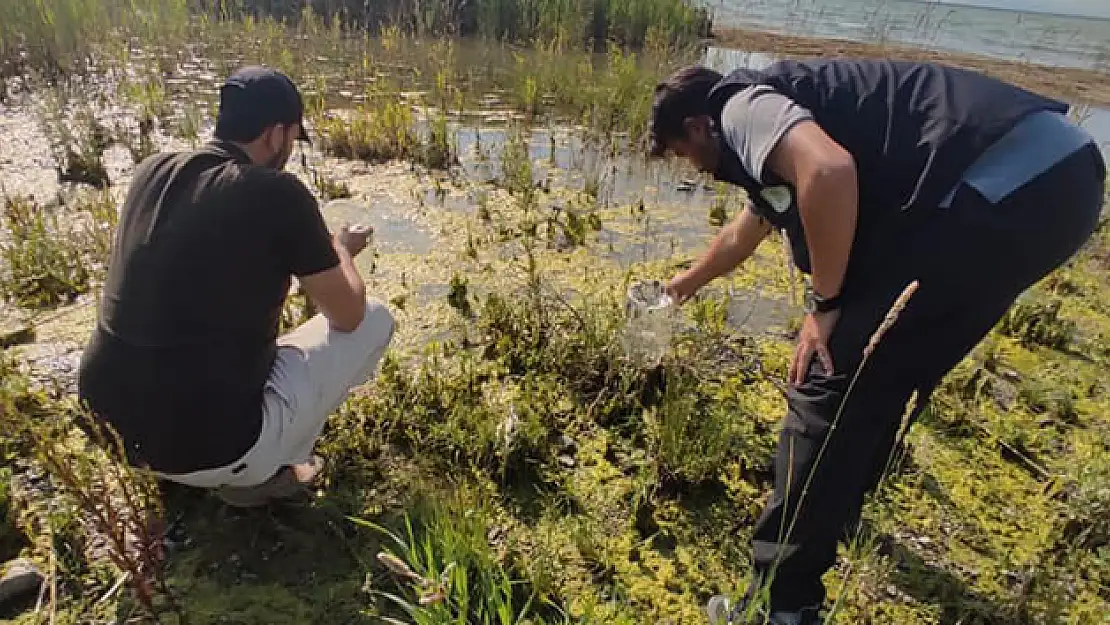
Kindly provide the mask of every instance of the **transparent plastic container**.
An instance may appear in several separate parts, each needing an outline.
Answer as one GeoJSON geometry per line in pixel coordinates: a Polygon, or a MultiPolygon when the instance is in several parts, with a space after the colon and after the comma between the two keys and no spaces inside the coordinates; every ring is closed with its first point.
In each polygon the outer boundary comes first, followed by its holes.
{"type": "Polygon", "coordinates": [[[666,293],[665,286],[660,280],[636,282],[629,287],[626,300],[626,325],[623,338],[623,346],[626,353],[633,362],[642,367],[653,367],[658,365],[669,350],[676,325],[677,309],[671,297],[666,293]]]}

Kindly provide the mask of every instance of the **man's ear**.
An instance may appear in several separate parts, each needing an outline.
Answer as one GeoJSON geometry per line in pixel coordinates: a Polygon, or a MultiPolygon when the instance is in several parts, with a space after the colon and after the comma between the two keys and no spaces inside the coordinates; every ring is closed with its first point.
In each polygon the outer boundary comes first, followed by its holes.
{"type": "Polygon", "coordinates": [[[269,126],[263,131],[262,138],[265,145],[270,151],[279,152],[284,148],[284,135],[281,124],[275,124],[269,126]]]}
{"type": "Polygon", "coordinates": [[[290,127],[286,124],[276,124],[273,129],[274,136],[273,139],[273,147],[279,154],[284,151],[287,141],[287,137],[290,132],[290,127]]]}
{"type": "Polygon", "coordinates": [[[684,118],[683,127],[687,137],[696,137],[707,136],[710,134],[711,126],[710,118],[705,115],[684,118]]]}

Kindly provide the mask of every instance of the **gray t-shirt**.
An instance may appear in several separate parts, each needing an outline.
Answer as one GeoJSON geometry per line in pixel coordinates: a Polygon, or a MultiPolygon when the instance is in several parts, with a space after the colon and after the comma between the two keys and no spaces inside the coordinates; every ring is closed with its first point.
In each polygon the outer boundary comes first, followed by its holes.
{"type": "Polygon", "coordinates": [[[771,152],[788,130],[801,121],[812,120],[813,116],[809,111],[767,85],[754,85],[738,92],[726,102],[721,115],[722,133],[729,146],[734,150],[745,169],[755,179],[762,182],[765,163],[771,152]]]}

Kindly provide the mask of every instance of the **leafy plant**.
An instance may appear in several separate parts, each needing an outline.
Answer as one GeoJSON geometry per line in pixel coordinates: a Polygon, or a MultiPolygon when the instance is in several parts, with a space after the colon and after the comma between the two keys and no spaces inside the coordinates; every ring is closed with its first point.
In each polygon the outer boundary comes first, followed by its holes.
{"type": "Polygon", "coordinates": [[[498,561],[488,544],[489,522],[480,508],[469,508],[460,514],[459,507],[432,503],[422,505],[415,526],[411,515],[405,514],[403,533],[398,533],[372,522],[349,517],[352,522],[378,532],[392,544],[376,557],[390,575],[395,591],[372,591],[391,602],[417,625],[451,622],[472,623],[479,625],[514,625],[527,622],[542,623],[542,617],[537,620],[535,596],[523,582],[513,578],[504,564],[498,561]]]}
{"type": "Polygon", "coordinates": [[[61,557],[71,559],[70,570],[79,574],[83,555],[65,536],[80,531],[84,543],[98,542],[117,568],[127,574],[139,603],[152,617],[159,618],[165,611],[181,614],[163,576],[161,535],[158,531],[163,515],[156,479],[150,472],[127,464],[122,441],[111,427],[99,421],[75,400],[51,401],[44,392],[37,392],[8,378],[0,393],[0,423],[7,438],[18,442],[22,455],[44,470],[57,489],[44,513],[52,551],[62,550],[61,557]],[[80,519],[87,531],[72,527],[76,519],[80,519]]]}
{"type": "Polygon", "coordinates": [[[446,115],[439,113],[430,122],[428,137],[419,156],[419,161],[428,167],[434,169],[446,169],[458,163],[457,151],[454,147],[452,137],[449,131],[446,115]]]}
{"type": "Polygon", "coordinates": [[[60,229],[57,217],[30,199],[24,198],[5,198],[2,225],[8,235],[0,244],[0,256],[4,261],[4,267],[0,276],[0,292],[7,299],[25,307],[49,307],[71,301],[89,289],[90,269],[82,249],[60,229]]]}

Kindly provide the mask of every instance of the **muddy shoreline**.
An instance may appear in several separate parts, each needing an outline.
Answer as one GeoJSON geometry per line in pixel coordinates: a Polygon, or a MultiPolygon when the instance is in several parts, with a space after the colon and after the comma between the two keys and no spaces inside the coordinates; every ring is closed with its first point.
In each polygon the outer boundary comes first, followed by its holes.
{"type": "Polygon", "coordinates": [[[722,28],[714,30],[711,42],[716,45],[751,52],[767,53],[789,58],[822,57],[882,56],[897,59],[946,63],[982,72],[1048,96],[1098,106],[1110,106],[1110,73],[1089,69],[1049,66],[893,43],[877,43],[782,34],[754,29],[738,28],[722,28]]]}

